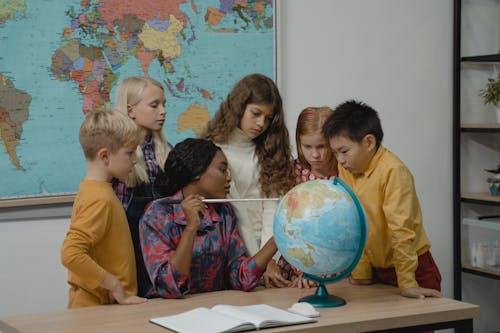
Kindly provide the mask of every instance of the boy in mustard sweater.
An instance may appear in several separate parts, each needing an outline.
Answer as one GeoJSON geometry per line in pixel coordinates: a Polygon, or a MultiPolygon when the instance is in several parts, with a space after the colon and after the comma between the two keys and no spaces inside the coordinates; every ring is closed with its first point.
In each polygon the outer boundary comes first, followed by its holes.
{"type": "Polygon", "coordinates": [[[376,281],[398,286],[403,296],[415,298],[440,297],[441,274],[429,251],[431,245],[423,227],[421,210],[415,189],[412,173],[397,156],[381,145],[383,133],[379,117],[376,111],[366,104],[355,101],[347,101],[338,106],[323,126],[323,132],[328,139],[339,165],[339,175],[353,190],[364,207],[369,222],[369,234],[364,252],[359,263],[352,273],[350,279],[352,284],[369,284],[376,281]]]}
{"type": "Polygon", "coordinates": [[[133,247],[125,213],[113,190],[111,183],[112,178],[125,178],[136,162],[135,150],[141,139],[141,132],[132,120],[116,111],[104,111],[88,113],[80,129],[79,138],[86,160],[88,169],[85,177],[81,182],[73,207],[70,227],[61,249],[61,261],[68,270],[68,283],[70,284],[68,308],[73,308],[115,303],[126,304],[144,303],[146,299],[137,296],[136,266],[133,247]]]}

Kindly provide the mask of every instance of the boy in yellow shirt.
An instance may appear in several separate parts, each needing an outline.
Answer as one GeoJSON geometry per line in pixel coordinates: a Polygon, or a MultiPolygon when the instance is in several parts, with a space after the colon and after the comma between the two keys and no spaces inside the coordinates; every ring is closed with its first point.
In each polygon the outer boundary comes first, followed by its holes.
{"type": "Polygon", "coordinates": [[[339,175],[353,190],[364,207],[369,222],[369,233],[364,253],[358,265],[352,273],[350,279],[352,284],[369,284],[377,281],[398,286],[403,296],[415,298],[440,297],[440,272],[429,251],[430,243],[423,227],[421,209],[414,185],[413,177],[410,171],[398,157],[381,145],[383,133],[379,117],[376,111],[366,104],[355,101],[347,101],[338,106],[323,126],[323,132],[328,139],[339,165],[339,175]]]}
{"type": "Polygon", "coordinates": [[[90,112],[86,117],[80,129],[79,138],[86,159],[88,171],[81,183],[74,203],[70,227],[61,249],[61,261],[68,270],[68,282],[70,286],[68,308],[73,308],[114,303],[127,304],[144,303],[146,299],[137,297],[136,267],[133,247],[125,213],[114,192],[110,181],[113,177],[125,178],[136,162],[135,150],[141,139],[141,132],[132,120],[116,111],[105,111],[101,112],[90,112]]]}

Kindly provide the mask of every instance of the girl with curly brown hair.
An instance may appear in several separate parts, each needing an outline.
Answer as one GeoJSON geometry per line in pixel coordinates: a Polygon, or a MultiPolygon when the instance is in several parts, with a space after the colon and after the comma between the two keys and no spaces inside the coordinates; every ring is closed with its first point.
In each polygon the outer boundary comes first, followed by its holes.
{"type": "MultiPolygon", "coordinates": [[[[232,179],[229,198],[269,198],[283,196],[294,184],[292,159],[289,136],[285,123],[281,96],[277,87],[271,79],[261,74],[250,74],[241,79],[233,88],[208,125],[201,137],[214,141],[223,150],[228,160],[232,179]]],[[[274,212],[278,203],[274,201],[233,202],[238,218],[238,228],[250,255],[253,256],[266,242],[272,235],[274,212]]],[[[266,287],[281,287],[290,285],[290,281],[283,278],[280,273],[275,260],[271,260],[267,265],[264,280],[266,287]]]]}

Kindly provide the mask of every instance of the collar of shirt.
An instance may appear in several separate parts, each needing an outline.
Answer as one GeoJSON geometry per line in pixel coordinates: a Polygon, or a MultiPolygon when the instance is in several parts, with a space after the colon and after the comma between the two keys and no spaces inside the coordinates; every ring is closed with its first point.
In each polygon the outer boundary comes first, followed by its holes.
{"type": "Polygon", "coordinates": [[[152,147],[153,147],[153,140],[152,136],[148,138],[147,138],[142,142],[140,146],[144,151],[144,148],[149,147],[147,148],[152,147]]]}
{"type": "Polygon", "coordinates": [[[231,134],[229,136],[226,143],[231,143],[229,144],[239,146],[246,147],[254,147],[255,145],[254,141],[247,136],[240,128],[235,128],[231,134]]]}
{"type": "MultiPolygon", "coordinates": [[[[221,218],[214,208],[214,204],[207,204],[207,209],[200,223],[199,230],[213,229],[213,223],[220,222],[221,218]]],[[[174,223],[181,225],[187,225],[187,221],[183,210],[181,204],[173,204],[172,206],[175,217],[174,223]]],[[[173,199],[184,199],[183,195],[182,190],[180,190],[169,198],[173,199]]]]}
{"type": "Polygon", "coordinates": [[[380,145],[375,154],[370,161],[363,173],[355,174],[354,176],[355,178],[364,177],[368,177],[372,174],[379,162],[386,150],[385,146],[380,145]]]}

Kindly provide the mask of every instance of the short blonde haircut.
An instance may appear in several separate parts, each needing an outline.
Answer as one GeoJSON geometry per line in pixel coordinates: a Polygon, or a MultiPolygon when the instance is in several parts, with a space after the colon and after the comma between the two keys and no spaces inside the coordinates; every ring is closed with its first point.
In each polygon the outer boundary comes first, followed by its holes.
{"type": "MultiPolygon", "coordinates": [[[[307,161],[304,156],[301,145],[300,136],[305,135],[311,135],[322,134],[322,129],[323,125],[329,116],[333,114],[333,110],[330,108],[325,106],[323,107],[308,107],[303,110],[300,114],[297,121],[296,134],[296,144],[297,148],[298,158],[302,166],[309,169],[311,168],[310,164],[307,161]]],[[[327,146],[330,157],[333,156],[330,150],[327,138],[325,136],[325,140],[327,141],[327,146]]]]}
{"type": "MultiPolygon", "coordinates": [[[[137,76],[134,76],[123,79],[118,86],[115,101],[115,108],[123,114],[128,116],[128,105],[134,106],[142,100],[145,89],[149,85],[153,85],[158,87],[163,91],[165,90],[159,81],[149,77],[137,76]]],[[[134,187],[142,183],[148,183],[150,182],[141,147],[138,145],[136,152],[138,162],[135,164],[133,169],[126,178],[125,182],[128,187],[134,187]]],[[[155,155],[159,168],[163,171],[165,162],[170,149],[170,148],[161,128],[160,130],[152,132],[152,138],[155,149],[155,155]]]]}
{"type": "Polygon", "coordinates": [[[91,161],[95,159],[98,151],[102,148],[108,148],[111,153],[115,153],[123,147],[135,147],[141,142],[141,130],[130,118],[115,110],[109,110],[107,111],[92,111],[87,114],[80,128],[79,135],[79,140],[83,150],[86,159],[91,161]]]}

